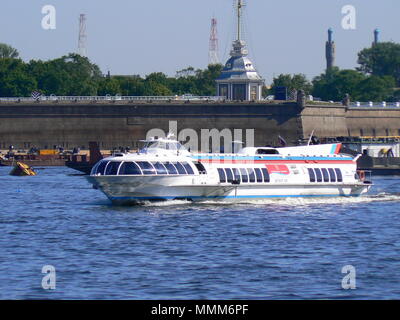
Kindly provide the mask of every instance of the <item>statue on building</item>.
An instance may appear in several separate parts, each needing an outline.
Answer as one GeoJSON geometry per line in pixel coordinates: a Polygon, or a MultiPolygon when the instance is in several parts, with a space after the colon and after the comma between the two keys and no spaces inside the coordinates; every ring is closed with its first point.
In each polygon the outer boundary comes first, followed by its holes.
{"type": "Polygon", "coordinates": [[[351,101],[350,98],[350,96],[347,92],[342,102],[342,105],[345,106],[349,106],[351,101]]]}
{"type": "Polygon", "coordinates": [[[300,108],[304,108],[306,105],[306,98],[305,91],[303,90],[298,90],[297,93],[297,104],[300,108]]]}

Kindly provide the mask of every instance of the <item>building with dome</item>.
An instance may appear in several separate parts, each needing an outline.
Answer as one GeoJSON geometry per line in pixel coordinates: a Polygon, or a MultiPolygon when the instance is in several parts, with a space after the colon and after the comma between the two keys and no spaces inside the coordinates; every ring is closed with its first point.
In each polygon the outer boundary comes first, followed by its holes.
{"type": "Polygon", "coordinates": [[[264,85],[264,79],[259,75],[252,62],[247,56],[248,52],[245,41],[241,40],[241,12],[243,5],[242,0],[238,0],[237,10],[238,22],[237,38],[233,43],[233,48],[230,54],[230,58],[226,63],[220,75],[216,80],[217,86],[217,95],[225,97],[228,100],[245,101],[262,100],[262,88],[264,85]]]}

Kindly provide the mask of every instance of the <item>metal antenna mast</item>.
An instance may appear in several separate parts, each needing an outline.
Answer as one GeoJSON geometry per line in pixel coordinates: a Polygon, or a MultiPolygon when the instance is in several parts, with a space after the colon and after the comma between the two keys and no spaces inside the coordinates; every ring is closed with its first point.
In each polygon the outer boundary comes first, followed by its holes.
{"type": "Polygon", "coordinates": [[[241,23],[242,9],[244,5],[242,2],[242,0],[238,0],[237,7],[237,20],[238,18],[237,26],[237,40],[240,41],[241,35],[241,23]]]}
{"type": "Polygon", "coordinates": [[[211,24],[210,42],[209,45],[209,64],[218,64],[220,63],[218,51],[219,51],[218,39],[217,26],[217,19],[213,18],[212,17],[211,24]]]}
{"type": "Polygon", "coordinates": [[[78,50],[78,54],[84,57],[88,56],[87,55],[86,40],[87,40],[86,29],[86,15],[84,14],[80,14],[79,23],[79,33],[78,50]]]}
{"type": "Polygon", "coordinates": [[[246,48],[246,43],[240,38],[242,38],[241,34],[242,28],[242,9],[243,9],[245,5],[243,1],[244,0],[235,0],[235,10],[237,14],[237,38],[233,43],[233,48],[230,54],[233,57],[247,56],[248,52],[246,48]]]}

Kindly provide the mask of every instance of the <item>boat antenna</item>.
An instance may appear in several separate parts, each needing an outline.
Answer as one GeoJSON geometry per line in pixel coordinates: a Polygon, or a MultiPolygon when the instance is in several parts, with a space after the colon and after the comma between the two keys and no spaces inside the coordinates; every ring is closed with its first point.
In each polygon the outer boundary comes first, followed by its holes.
{"type": "Polygon", "coordinates": [[[314,129],[311,134],[308,141],[307,146],[309,146],[311,142],[312,138],[314,134],[315,129],[314,129]]]}

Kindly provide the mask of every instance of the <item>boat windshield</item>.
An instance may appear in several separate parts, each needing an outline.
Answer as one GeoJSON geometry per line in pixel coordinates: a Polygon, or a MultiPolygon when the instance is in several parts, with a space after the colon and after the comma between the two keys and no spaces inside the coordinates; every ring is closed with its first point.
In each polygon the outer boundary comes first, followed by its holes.
{"type": "Polygon", "coordinates": [[[154,149],[160,149],[174,151],[182,151],[186,149],[179,142],[175,141],[162,141],[156,140],[154,141],[145,141],[145,143],[143,149],[148,151],[154,149]]]}

